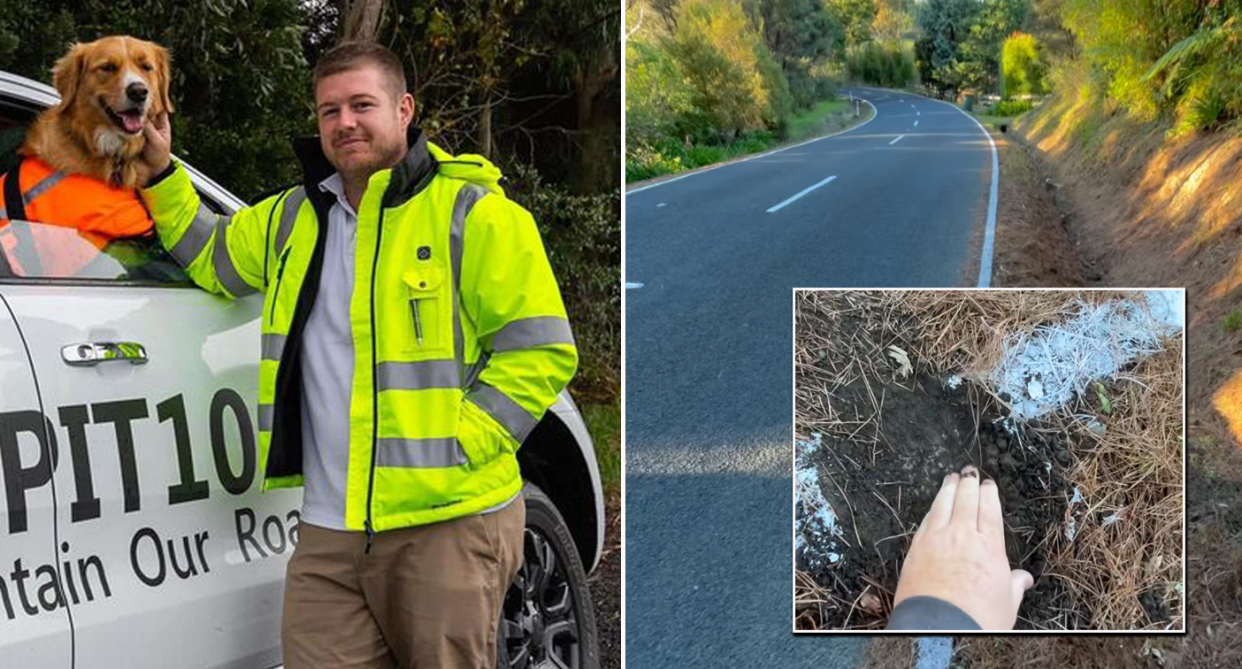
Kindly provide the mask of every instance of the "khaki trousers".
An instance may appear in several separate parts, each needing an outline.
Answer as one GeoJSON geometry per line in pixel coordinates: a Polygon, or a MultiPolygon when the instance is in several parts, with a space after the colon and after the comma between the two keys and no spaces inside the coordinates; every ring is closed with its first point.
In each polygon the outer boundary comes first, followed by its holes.
{"type": "Polygon", "coordinates": [[[337,531],[300,523],[298,545],[288,565],[282,631],[285,668],[290,669],[390,669],[468,669],[491,668],[495,666],[497,624],[506,592],[523,560],[525,500],[521,495],[501,511],[375,534],[370,554],[365,553],[365,533],[337,531]]]}

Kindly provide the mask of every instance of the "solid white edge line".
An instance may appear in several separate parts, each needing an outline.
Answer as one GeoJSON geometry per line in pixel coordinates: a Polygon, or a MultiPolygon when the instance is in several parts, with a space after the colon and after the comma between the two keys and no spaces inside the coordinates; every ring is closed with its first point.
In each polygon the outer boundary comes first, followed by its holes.
{"type": "Polygon", "coordinates": [[[919,637],[916,644],[917,652],[916,669],[947,669],[951,664],[953,639],[945,637],[919,637]],[[948,655],[944,655],[946,643],[948,647],[948,655]]]}
{"type": "Polygon", "coordinates": [[[890,142],[889,143],[890,146],[894,144],[903,138],[906,135],[899,135],[898,137],[890,142]]]}
{"type": "Polygon", "coordinates": [[[796,144],[766,152],[711,166],[657,183],[626,191],[625,196],[637,193],[726,166],[733,165],[761,158],[826,139],[854,131],[868,124],[878,116],[878,111],[873,103],[861,98],[857,98],[862,102],[868,104],[873,110],[873,116],[858,125],[831,134],[818,137],[796,144]]]}
{"type": "Polygon", "coordinates": [[[992,153],[991,178],[988,210],[984,242],[981,253],[979,277],[976,287],[985,288],[990,287],[991,283],[993,257],[995,240],[996,217],[998,204],[999,162],[997,149],[992,135],[971,115],[962,110],[957,109],[975,123],[988,139],[992,153]]]}
{"type": "Polygon", "coordinates": [[[767,210],[767,213],[774,213],[789,204],[795,201],[814,190],[834,180],[837,176],[833,175],[814,185],[807,188],[777,205],[767,210]]]}
{"type": "Polygon", "coordinates": [[[948,102],[924,96],[927,100],[948,105],[970,119],[984,134],[987,138],[991,147],[992,157],[992,170],[989,197],[988,214],[983,247],[981,252],[980,269],[977,284],[978,288],[988,288],[991,284],[992,267],[995,238],[996,216],[998,197],[999,167],[998,152],[993,137],[979,121],[956,105],[948,102]]]}

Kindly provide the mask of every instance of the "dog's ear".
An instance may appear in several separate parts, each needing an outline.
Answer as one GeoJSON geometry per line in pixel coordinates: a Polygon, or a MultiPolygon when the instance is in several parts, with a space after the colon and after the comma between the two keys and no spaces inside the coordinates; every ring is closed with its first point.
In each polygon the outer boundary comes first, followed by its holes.
{"type": "Polygon", "coordinates": [[[155,65],[159,80],[158,89],[158,100],[164,112],[171,114],[174,111],[171,102],[169,93],[171,73],[169,52],[166,48],[157,45],[155,48],[155,65]]]}
{"type": "Polygon", "coordinates": [[[53,85],[61,95],[63,108],[69,108],[73,103],[85,72],[86,54],[87,50],[84,44],[73,44],[70,51],[56,62],[53,68],[53,85]]]}

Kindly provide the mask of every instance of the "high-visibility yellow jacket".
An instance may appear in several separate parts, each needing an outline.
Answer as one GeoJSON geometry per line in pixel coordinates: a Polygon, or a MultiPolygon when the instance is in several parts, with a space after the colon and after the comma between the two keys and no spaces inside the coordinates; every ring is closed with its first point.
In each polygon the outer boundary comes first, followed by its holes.
{"type": "MultiPolygon", "coordinates": [[[[372,175],[357,211],[355,280],[350,306],[354,353],[345,518],[346,527],[371,532],[424,524],[474,513],[504,502],[520,491],[522,482],[515,452],[576,371],[577,355],[563,303],[536,226],[529,213],[503,195],[499,170],[479,155],[450,156],[412,128],[409,152],[400,164],[372,175]]],[[[317,186],[335,171],[323,155],[317,138],[294,144],[304,171],[304,183],[229,216],[217,216],[201,203],[184,168],[174,165],[142,191],[161,239],[198,285],[228,298],[264,291],[258,417],[260,470],[265,473],[264,490],[302,485],[300,342],[320,280],[326,235],[320,234],[336,197],[317,186]]]]}

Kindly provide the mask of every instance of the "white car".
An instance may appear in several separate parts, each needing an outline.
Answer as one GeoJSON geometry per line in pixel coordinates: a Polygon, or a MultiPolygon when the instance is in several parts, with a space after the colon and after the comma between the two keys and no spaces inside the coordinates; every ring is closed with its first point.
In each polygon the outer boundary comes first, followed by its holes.
{"type": "MultiPolygon", "coordinates": [[[[84,278],[18,277],[0,260],[0,630],[0,667],[76,668],[271,667],[281,664],[280,627],[285,569],[297,539],[301,490],[261,492],[256,462],[256,406],[260,345],[261,295],[228,302],[194,287],[156,242],[127,242],[110,245],[84,278]]],[[[518,453],[527,486],[526,562],[506,597],[497,643],[500,667],[596,667],[598,647],[586,575],[598,562],[604,539],[603,495],[591,439],[571,398],[565,392],[518,453]]],[[[0,134],[20,132],[40,110],[58,101],[54,88],[0,72],[0,134]]],[[[244,203],[192,168],[190,172],[205,204],[224,214],[244,203]]],[[[70,228],[60,228],[66,244],[87,244],[70,228]]],[[[10,233],[38,224],[12,221],[10,233]]]]}

